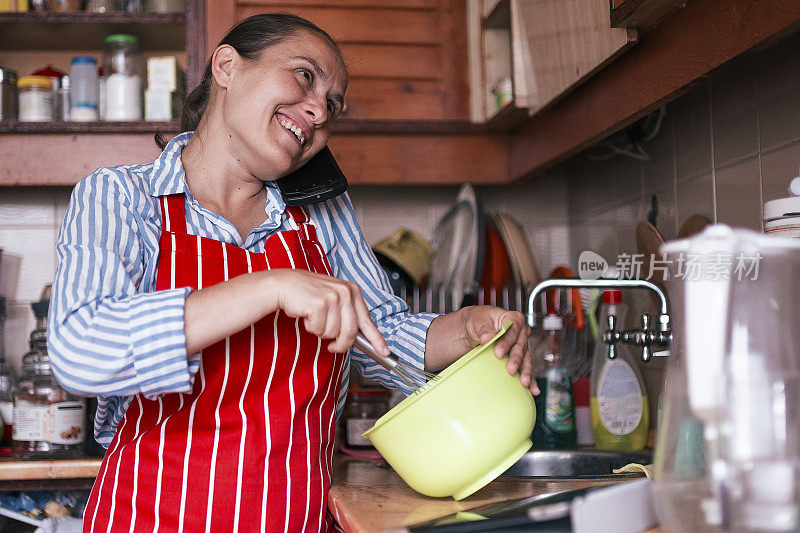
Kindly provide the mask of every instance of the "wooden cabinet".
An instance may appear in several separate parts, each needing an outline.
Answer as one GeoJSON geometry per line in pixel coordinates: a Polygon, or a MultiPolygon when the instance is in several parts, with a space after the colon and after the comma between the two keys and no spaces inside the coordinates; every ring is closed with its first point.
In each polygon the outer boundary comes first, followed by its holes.
{"type": "Polygon", "coordinates": [[[470,48],[473,86],[477,88],[478,95],[473,94],[474,120],[510,127],[560,99],[636,42],[635,30],[611,28],[608,19],[608,0],[469,0],[470,36],[474,44],[470,48]],[[500,96],[508,90],[503,87],[511,82],[511,103],[506,105],[500,96]]]}
{"type": "Polygon", "coordinates": [[[612,27],[641,28],[648,28],[653,26],[663,19],[667,14],[685,4],[687,0],[612,0],[611,5],[610,19],[612,27]]]}

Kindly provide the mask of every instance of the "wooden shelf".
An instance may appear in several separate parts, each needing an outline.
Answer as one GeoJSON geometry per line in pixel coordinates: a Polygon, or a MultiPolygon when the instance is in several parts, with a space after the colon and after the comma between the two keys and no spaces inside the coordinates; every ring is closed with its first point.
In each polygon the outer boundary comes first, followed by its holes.
{"type": "Polygon", "coordinates": [[[83,459],[28,461],[14,461],[10,459],[0,459],[0,481],[24,480],[57,479],[95,478],[100,469],[101,458],[81,458],[83,459]]]}
{"type": "Polygon", "coordinates": [[[85,133],[151,133],[160,132],[177,134],[180,130],[180,121],[156,122],[150,121],[116,122],[28,122],[10,121],[8,122],[0,122],[0,134],[60,133],[80,134],[85,133]]]}
{"type": "Polygon", "coordinates": [[[486,125],[462,121],[418,121],[362,120],[341,118],[333,124],[332,130],[334,133],[383,134],[457,134],[484,133],[488,131],[486,125]]]}
{"type": "Polygon", "coordinates": [[[486,127],[491,131],[510,131],[519,126],[529,117],[529,113],[528,109],[519,107],[512,101],[487,120],[486,127]]]}
{"type": "Polygon", "coordinates": [[[116,33],[129,33],[140,37],[140,48],[145,51],[173,51],[186,49],[186,30],[187,16],[182,13],[159,14],[153,13],[127,13],[123,12],[101,13],[74,12],[70,13],[50,12],[26,12],[24,13],[0,13],[0,50],[102,50],[104,46],[103,40],[106,36],[116,33]]]}
{"type": "MultiPolygon", "coordinates": [[[[180,132],[180,122],[177,120],[165,122],[137,121],[133,122],[24,122],[15,121],[0,122],[0,134],[14,134],[105,133],[153,133],[157,131],[175,134],[180,132]]],[[[476,134],[485,133],[489,130],[486,125],[460,121],[388,121],[343,119],[334,122],[333,133],[350,134],[476,134]]]]}
{"type": "Polygon", "coordinates": [[[483,28],[508,29],[510,28],[510,0],[500,0],[494,7],[491,12],[484,17],[482,22],[483,28]]]}
{"type": "Polygon", "coordinates": [[[119,12],[94,13],[89,12],[0,12],[0,23],[14,22],[65,23],[87,23],[96,24],[100,23],[111,24],[141,23],[154,24],[166,24],[185,23],[186,17],[184,13],[141,13],[119,12]]]}

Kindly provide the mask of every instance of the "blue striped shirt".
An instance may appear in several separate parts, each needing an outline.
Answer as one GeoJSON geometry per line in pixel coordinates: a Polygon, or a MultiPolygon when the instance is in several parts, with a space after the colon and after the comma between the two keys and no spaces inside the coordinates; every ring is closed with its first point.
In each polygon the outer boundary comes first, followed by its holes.
{"type": "MultiPolygon", "coordinates": [[[[73,393],[99,397],[94,429],[96,440],[107,447],[134,394],[153,399],[170,392],[190,393],[201,354],[186,354],[183,305],[191,289],[187,287],[155,292],[161,225],[159,196],[184,193],[187,232],[236,245],[254,252],[263,252],[266,239],[277,231],[292,229],[285,214],[285,205],[277,189],[267,187],[266,221],[243,238],[227,219],[202,207],[187,188],[180,154],[193,133],[187,132],[174,137],[154,163],[97,169],[74,188],[56,246],[58,260],[49,315],[48,346],[52,368],[62,386],[73,393]]],[[[393,294],[385,273],[379,266],[358,225],[347,194],[307,208],[335,277],[358,283],[373,319],[394,353],[414,367],[423,367],[426,332],[435,314],[410,314],[407,305],[393,294]]],[[[337,412],[341,412],[347,392],[351,360],[364,377],[410,394],[405,384],[362,353],[351,348],[338,394],[337,412]]]]}

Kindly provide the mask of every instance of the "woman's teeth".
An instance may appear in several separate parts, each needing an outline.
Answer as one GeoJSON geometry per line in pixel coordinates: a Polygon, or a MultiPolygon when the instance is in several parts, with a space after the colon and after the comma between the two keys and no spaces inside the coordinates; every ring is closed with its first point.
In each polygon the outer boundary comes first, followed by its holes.
{"type": "Polygon", "coordinates": [[[301,129],[292,123],[286,120],[278,119],[279,124],[280,124],[286,129],[292,132],[296,136],[302,146],[305,140],[301,129]]]}

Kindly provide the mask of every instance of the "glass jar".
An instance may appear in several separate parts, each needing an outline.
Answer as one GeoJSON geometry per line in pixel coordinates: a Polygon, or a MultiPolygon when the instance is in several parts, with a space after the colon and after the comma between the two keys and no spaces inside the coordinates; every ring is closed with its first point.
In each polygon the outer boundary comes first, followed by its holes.
{"type": "Polygon", "coordinates": [[[46,330],[46,316],[49,300],[32,304],[37,317],[37,328],[30,335],[30,351],[23,356],[21,373],[14,386],[14,417],[12,455],[17,460],[81,457],[86,433],[86,402],[84,398],[69,393],[59,385],[52,371],[47,351],[46,330]]]}
{"type": "Polygon", "coordinates": [[[139,47],[139,40],[136,36],[125,34],[115,34],[108,36],[105,40],[105,49],[103,57],[103,67],[105,90],[105,102],[104,119],[110,121],[130,121],[142,119],[142,99],[143,95],[142,86],[142,59],[139,47]]]}
{"type": "Polygon", "coordinates": [[[49,121],[53,120],[54,101],[53,86],[52,80],[46,76],[23,76],[19,78],[17,83],[18,97],[18,116],[20,121],[28,121],[32,122],[41,121],[49,121]]]}
{"type": "Polygon", "coordinates": [[[390,391],[380,388],[366,388],[356,384],[351,384],[349,389],[342,415],[344,444],[347,448],[357,450],[375,450],[371,441],[361,436],[364,432],[373,426],[375,422],[389,410],[390,391]]]}

